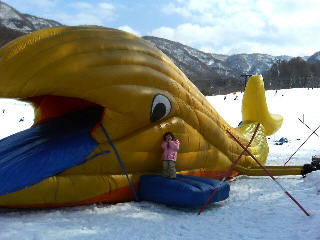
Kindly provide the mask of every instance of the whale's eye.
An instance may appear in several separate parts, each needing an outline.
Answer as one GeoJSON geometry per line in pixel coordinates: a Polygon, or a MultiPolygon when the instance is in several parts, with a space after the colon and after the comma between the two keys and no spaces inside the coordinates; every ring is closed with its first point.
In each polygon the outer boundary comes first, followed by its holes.
{"type": "Polygon", "coordinates": [[[153,99],[152,103],[151,108],[150,120],[153,122],[161,120],[169,114],[171,110],[171,104],[168,98],[165,96],[161,94],[157,94],[153,99]]]}

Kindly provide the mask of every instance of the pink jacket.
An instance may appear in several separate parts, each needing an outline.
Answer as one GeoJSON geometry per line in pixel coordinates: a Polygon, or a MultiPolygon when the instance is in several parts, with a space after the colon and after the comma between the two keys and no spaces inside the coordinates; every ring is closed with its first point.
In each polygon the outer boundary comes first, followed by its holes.
{"type": "Polygon", "coordinates": [[[177,140],[173,141],[169,141],[169,142],[164,141],[162,142],[161,147],[164,151],[163,154],[163,160],[169,160],[176,161],[177,157],[177,153],[179,149],[180,142],[177,140]]]}

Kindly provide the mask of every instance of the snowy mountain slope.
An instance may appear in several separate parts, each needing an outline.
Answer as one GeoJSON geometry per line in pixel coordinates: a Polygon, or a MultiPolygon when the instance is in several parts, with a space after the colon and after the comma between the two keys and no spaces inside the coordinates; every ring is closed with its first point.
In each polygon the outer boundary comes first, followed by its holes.
{"type": "Polygon", "coordinates": [[[142,37],[156,46],[171,58],[175,63],[183,72],[188,73],[191,79],[211,79],[214,75],[218,74],[227,75],[234,75],[232,69],[225,64],[223,60],[229,56],[214,54],[206,53],[180,43],[161,38],[149,36],[142,37]]]}
{"type": "Polygon", "coordinates": [[[156,46],[164,52],[171,58],[188,63],[187,66],[192,69],[202,69],[203,79],[209,79],[213,72],[220,74],[220,75],[237,77],[241,74],[245,73],[250,74],[262,74],[269,70],[274,63],[279,60],[289,60],[293,57],[287,56],[273,56],[266,54],[261,54],[257,53],[251,54],[236,54],[228,56],[229,55],[206,53],[174,41],[170,41],[166,39],[148,36],[142,37],[156,46]],[[204,67],[205,64],[208,68],[204,67]]]}
{"type": "Polygon", "coordinates": [[[61,24],[55,21],[41,18],[27,14],[23,14],[19,12],[10,6],[1,1],[0,2],[0,25],[3,25],[11,29],[25,33],[29,33],[40,29],[55,26],[59,26],[63,24],[61,24]]]}
{"type": "Polygon", "coordinates": [[[306,60],[310,63],[315,63],[320,61],[320,51],[315,53],[306,60]]]}

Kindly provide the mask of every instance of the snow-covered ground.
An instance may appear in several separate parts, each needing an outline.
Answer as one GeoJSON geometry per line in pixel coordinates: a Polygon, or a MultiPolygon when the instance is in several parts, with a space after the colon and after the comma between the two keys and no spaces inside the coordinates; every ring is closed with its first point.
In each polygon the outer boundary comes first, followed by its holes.
{"type": "MultiPolygon", "coordinates": [[[[320,239],[320,171],[309,173],[305,179],[300,176],[281,176],[276,178],[283,187],[295,198],[310,215],[309,217],[295,204],[270,177],[256,177],[240,176],[229,182],[231,186],[230,196],[227,200],[209,205],[199,217],[197,213],[199,208],[186,209],[172,208],[162,205],[148,202],[132,202],[113,204],[103,204],[53,209],[29,210],[14,210],[0,209],[0,240],[7,239],[33,239],[37,240],[44,239],[48,240],[55,239],[88,239],[92,240],[113,239],[164,239],[202,240],[210,239],[223,240],[227,239],[232,240],[285,240],[300,239],[313,240],[320,239]]],[[[285,120],[282,128],[273,136],[269,138],[270,152],[267,165],[283,165],[312,132],[297,119],[299,118],[314,130],[320,125],[320,111],[318,105],[320,101],[320,89],[293,89],[289,90],[267,91],[266,95],[270,112],[283,115],[285,120]],[[282,137],[288,138],[289,142],[282,145],[274,145],[275,141],[282,137]]],[[[22,104],[5,101],[0,107],[0,133],[2,137],[23,129],[31,125],[33,117],[29,107],[22,104]]],[[[223,96],[206,97],[224,118],[233,126],[237,126],[241,119],[241,108],[242,92],[223,96]]],[[[313,134],[309,139],[292,158],[287,165],[300,165],[311,162],[312,155],[320,155],[320,138],[313,134]]]]}

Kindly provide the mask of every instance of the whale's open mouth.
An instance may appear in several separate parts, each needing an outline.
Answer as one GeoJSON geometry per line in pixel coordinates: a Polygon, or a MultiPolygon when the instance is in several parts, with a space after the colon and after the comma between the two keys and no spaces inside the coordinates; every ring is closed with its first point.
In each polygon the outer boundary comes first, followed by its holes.
{"type": "Polygon", "coordinates": [[[67,169],[83,163],[89,159],[85,158],[100,144],[92,138],[90,132],[101,120],[104,109],[102,106],[79,99],[53,96],[46,96],[28,100],[37,105],[41,112],[41,118],[35,125],[30,128],[10,136],[0,141],[0,180],[3,184],[0,187],[0,196],[28,187],[47,178],[55,175],[67,169]]]}

